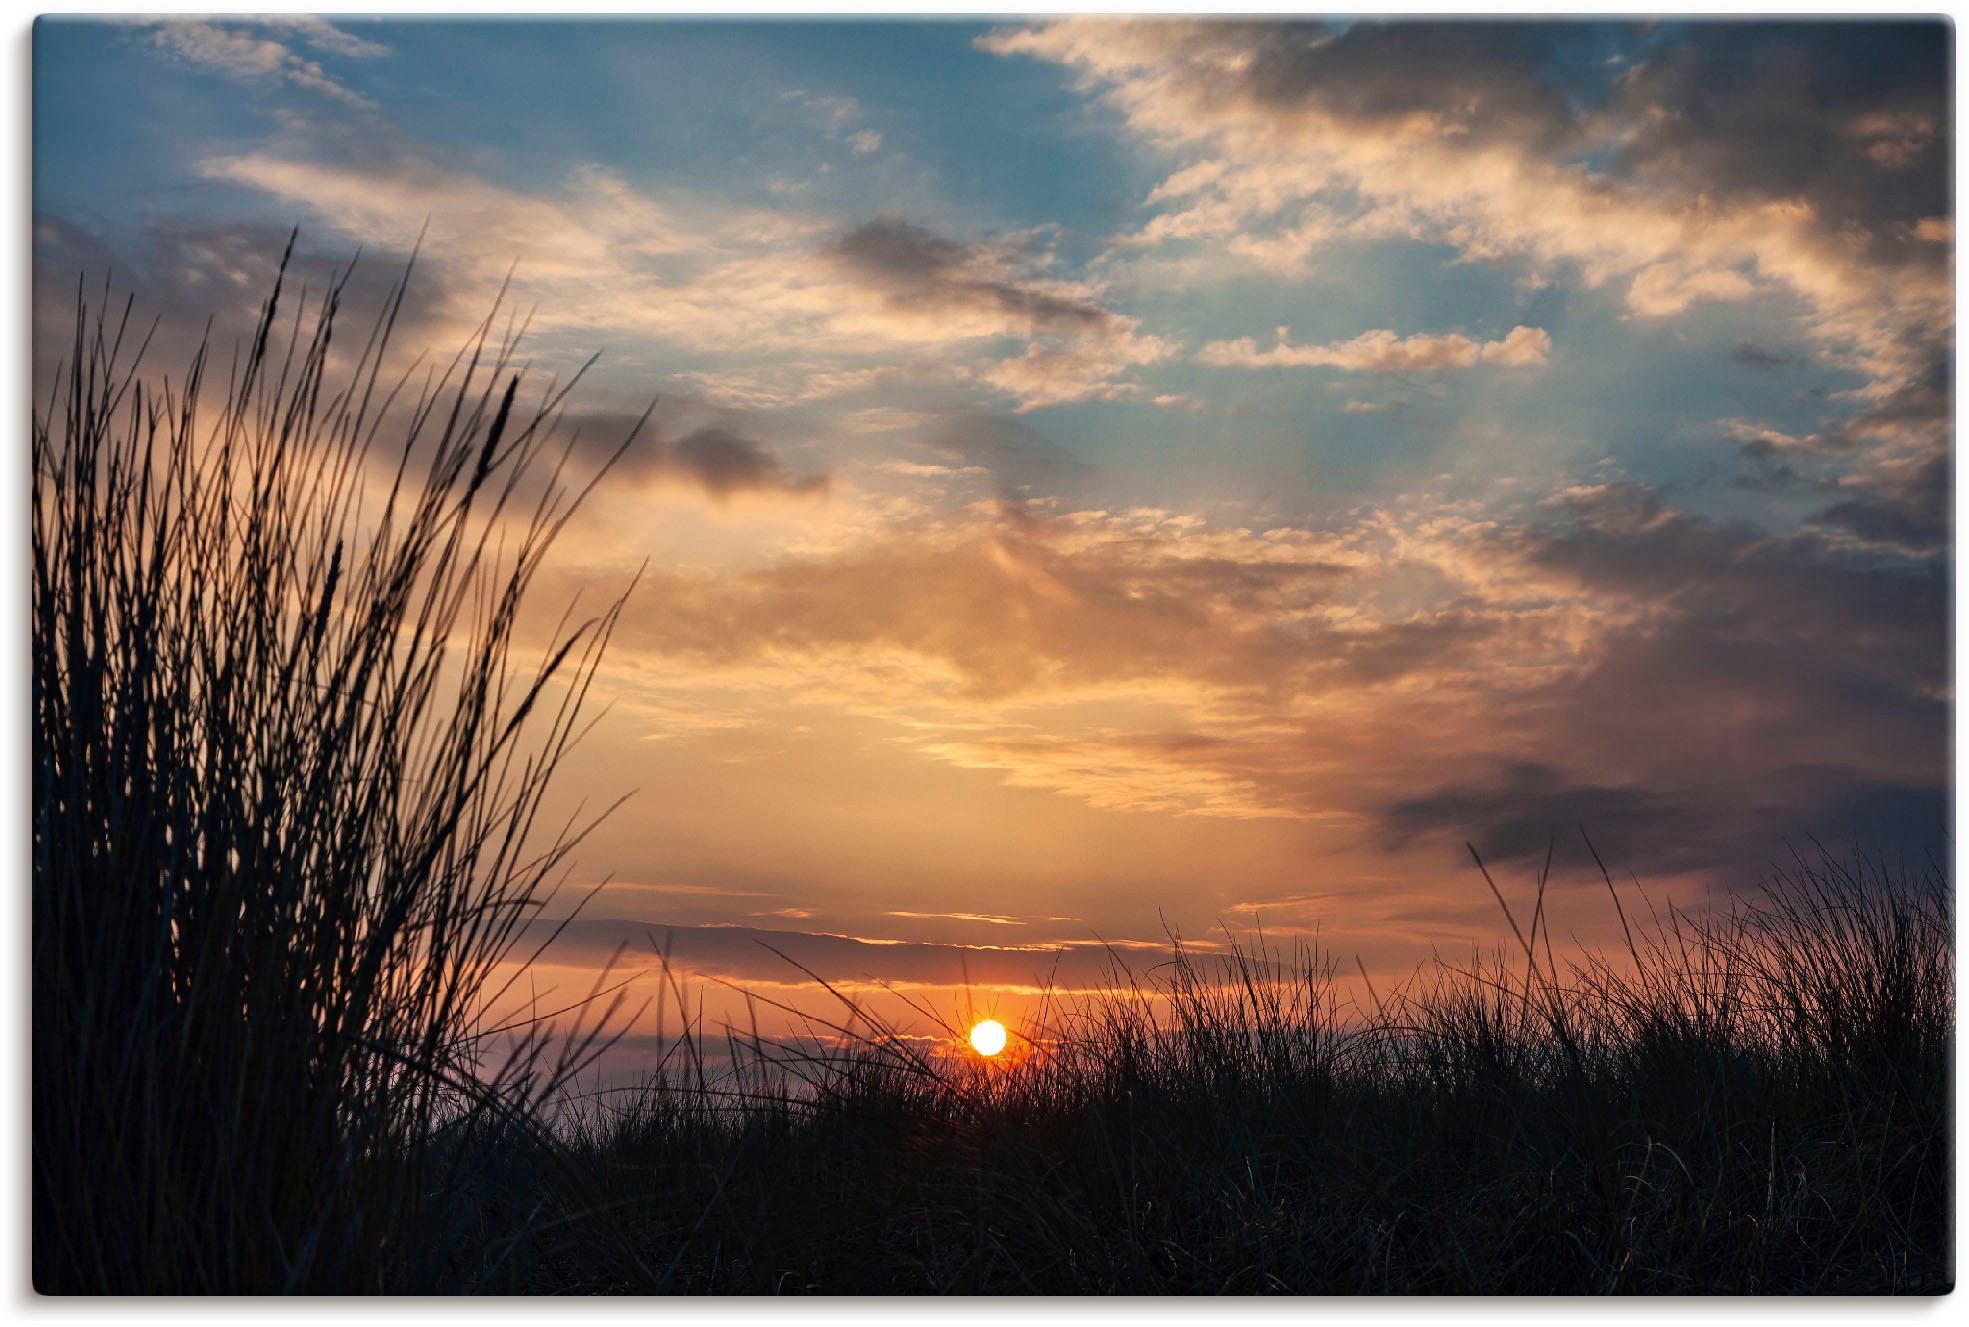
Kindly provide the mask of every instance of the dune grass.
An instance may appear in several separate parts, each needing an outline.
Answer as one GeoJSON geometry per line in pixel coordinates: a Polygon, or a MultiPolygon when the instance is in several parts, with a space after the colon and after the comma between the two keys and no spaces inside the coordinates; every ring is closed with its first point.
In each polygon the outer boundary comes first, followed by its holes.
{"type": "Polygon", "coordinates": [[[1110,990],[1053,1002],[1009,1065],[944,1053],[843,999],[834,1027],[796,1044],[686,1023],[639,1089],[585,1099],[575,1089],[609,1010],[598,1000],[574,1029],[482,1021],[583,827],[535,824],[622,600],[559,626],[536,665],[514,661],[529,583],[574,507],[549,444],[564,391],[530,392],[491,323],[448,368],[387,382],[382,375],[403,287],[355,348],[334,341],[341,285],[286,318],[278,285],[209,411],[204,349],[175,383],[148,370],[122,316],[79,303],[75,344],[33,432],[33,1277],[43,1293],[330,1291],[865,1293],[1943,1292],[1952,1286],[1953,898],[1941,869],[1805,860],[1732,907],[1685,915],[1621,897],[1623,948],[1558,962],[1544,886],[1528,919],[1498,904],[1515,948],[1463,966],[1439,964],[1361,1008],[1341,1000],[1330,955],[1184,948],[1137,974],[1116,961],[1110,990]]]}
{"type": "Polygon", "coordinates": [[[622,602],[561,626],[536,667],[514,658],[523,600],[544,555],[573,509],[547,445],[563,391],[551,385],[527,408],[510,338],[494,341],[490,320],[450,366],[388,380],[383,369],[405,290],[399,282],[362,343],[335,340],[344,276],[314,301],[285,292],[286,260],[249,345],[234,354],[219,405],[207,405],[214,355],[201,346],[177,379],[151,369],[129,313],[78,302],[74,344],[34,421],[32,545],[33,1277],[43,1292],[354,1290],[470,1285],[481,1273],[462,1259],[483,1216],[476,1196],[537,1124],[531,1104],[579,1065],[583,1043],[510,1030],[496,1064],[478,1016],[491,973],[514,953],[583,827],[534,824],[555,762],[578,733],[587,685],[622,602]]]}
{"type": "Polygon", "coordinates": [[[862,1033],[790,1049],[729,1033],[724,1078],[706,1078],[702,1028],[678,1036],[672,1061],[624,1103],[601,1097],[565,1139],[582,1189],[567,1204],[569,1242],[591,1256],[547,1259],[565,1288],[745,1293],[1943,1293],[1952,1286],[1952,921],[1949,891],[1938,870],[1904,875],[1823,858],[1776,876],[1760,896],[1715,914],[1630,917],[1626,952],[1562,963],[1550,958],[1544,897],[1515,957],[1429,969],[1369,1011],[1341,1006],[1330,959],[1241,948],[1205,957],[1175,945],[1166,963],[1057,1008],[1033,1053],[1013,1069],[926,1053],[855,1011],[862,1033]],[[634,1249],[633,1270],[608,1252],[634,1249]]]}

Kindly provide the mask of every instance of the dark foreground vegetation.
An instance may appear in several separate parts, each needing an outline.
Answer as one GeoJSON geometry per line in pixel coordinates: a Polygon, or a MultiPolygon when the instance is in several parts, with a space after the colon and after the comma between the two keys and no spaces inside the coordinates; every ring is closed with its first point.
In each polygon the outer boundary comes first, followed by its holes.
{"type": "Polygon", "coordinates": [[[739,1109],[683,1063],[571,1137],[566,1164],[580,1181],[569,1242],[538,1241],[513,1268],[516,1286],[749,1292],[1334,1293],[1940,1293],[1952,1287],[1951,1124],[1952,948],[1947,890],[1939,876],[1895,877],[1824,861],[1783,877],[1757,902],[1709,919],[1651,916],[1616,958],[1553,966],[1546,954],[1427,974],[1371,1012],[1335,1008],[1330,970],[1308,954],[1282,966],[1263,954],[1175,955],[1136,985],[1062,1009],[1052,1039],[1015,1069],[930,1059],[874,1032],[828,1054],[732,1047],[753,1070],[739,1109]],[[801,1095],[774,1095],[771,1074],[790,1071],[813,1086],[801,1095]]]}
{"type": "Polygon", "coordinates": [[[578,1038],[551,1061],[537,1025],[496,1061],[477,1013],[500,961],[512,958],[581,829],[535,825],[553,762],[577,734],[585,690],[621,603],[555,629],[534,667],[513,659],[526,589],[572,508],[549,448],[560,391],[527,392],[490,324],[449,367],[384,374],[404,288],[398,284],[365,338],[336,340],[341,281],[313,300],[273,287],[250,343],[225,360],[201,347],[177,377],[148,367],[142,327],[124,310],[78,308],[73,346],[34,420],[32,541],[33,1271],[42,1291],[370,1290],[438,1284],[459,1275],[452,1253],[484,1221],[475,1188],[535,1127],[533,1105],[579,1062],[578,1038]]]}
{"type": "Polygon", "coordinates": [[[1554,959],[1544,886],[1528,915],[1499,914],[1517,949],[1343,1006],[1320,955],[1183,951],[1094,997],[1061,1001],[1007,1065],[937,1053],[844,1006],[841,1034],[790,1046],[687,1026],[640,1089],[584,1098],[574,1090],[594,1037],[480,1021],[494,967],[514,957],[580,830],[533,824],[620,602],[554,632],[537,666],[509,667],[528,581],[572,506],[541,473],[558,394],[522,410],[508,345],[484,336],[441,380],[395,391],[379,378],[395,302],[338,377],[331,345],[335,292],[282,343],[278,289],[209,419],[198,408],[205,356],[175,384],[142,374],[114,319],[83,315],[66,375],[35,419],[33,550],[33,1274],[41,1292],[189,1291],[1396,1293],[1944,1292],[1952,1286],[1952,891],[1944,873],[1814,857],[1738,904],[1686,915],[1625,898],[1626,943],[1602,958],[1554,959]],[[362,488],[372,447],[404,460],[387,495],[362,488]]]}

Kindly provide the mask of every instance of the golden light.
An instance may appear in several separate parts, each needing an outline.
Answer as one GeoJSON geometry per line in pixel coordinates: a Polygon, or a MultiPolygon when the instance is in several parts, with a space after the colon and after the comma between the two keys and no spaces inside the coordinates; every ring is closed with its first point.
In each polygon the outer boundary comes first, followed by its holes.
{"type": "Polygon", "coordinates": [[[988,1058],[998,1055],[1005,1047],[1007,1040],[1006,1028],[996,1020],[986,1019],[976,1024],[971,1030],[969,1038],[971,1045],[979,1054],[988,1058]]]}

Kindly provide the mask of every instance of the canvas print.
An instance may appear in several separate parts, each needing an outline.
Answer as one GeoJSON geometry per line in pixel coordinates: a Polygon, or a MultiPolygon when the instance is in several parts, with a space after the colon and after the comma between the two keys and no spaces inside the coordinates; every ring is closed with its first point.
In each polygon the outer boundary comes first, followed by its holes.
{"type": "Polygon", "coordinates": [[[1953,1288],[1953,29],[1946,20],[483,19],[297,16],[46,18],[33,28],[31,411],[32,1280],[40,1294],[1291,1295],[1945,1294],[1953,1288]]]}

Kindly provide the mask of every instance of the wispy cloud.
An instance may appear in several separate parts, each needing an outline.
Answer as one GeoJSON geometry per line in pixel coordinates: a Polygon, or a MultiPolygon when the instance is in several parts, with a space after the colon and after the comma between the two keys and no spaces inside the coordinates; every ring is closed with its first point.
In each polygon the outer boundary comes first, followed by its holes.
{"type": "Polygon", "coordinates": [[[373,103],[325,71],[320,63],[295,50],[296,43],[344,58],[365,59],[388,55],[388,48],[345,31],[321,19],[302,16],[271,16],[244,20],[156,19],[132,20],[143,25],[152,46],[181,62],[222,76],[245,86],[300,88],[352,106],[373,110],[373,103]]]}
{"type": "Polygon", "coordinates": [[[810,986],[816,978],[846,989],[865,985],[999,989],[1022,992],[1100,988],[1106,963],[1099,949],[1055,944],[1011,946],[937,943],[736,925],[663,925],[630,918],[580,917],[564,925],[547,956],[548,962],[600,966],[624,950],[639,963],[651,963],[662,951],[683,975],[757,985],[774,983],[810,986]]]}
{"type": "Polygon", "coordinates": [[[1544,329],[1517,325],[1502,339],[1482,343],[1462,334],[1400,336],[1387,329],[1375,329],[1348,340],[1320,345],[1291,345],[1288,328],[1278,328],[1274,347],[1260,351],[1252,338],[1212,342],[1202,347],[1195,357],[1205,364],[1234,367],[1328,367],[1350,372],[1402,372],[1469,368],[1482,364],[1497,367],[1541,366],[1548,363],[1552,339],[1544,329]]]}
{"type": "Polygon", "coordinates": [[[340,157],[268,151],[210,158],[200,166],[205,177],[255,188],[304,210],[351,238],[403,248],[423,233],[426,268],[434,269],[462,323],[512,273],[517,296],[538,306],[534,327],[647,336],[721,360],[742,354],[748,365],[735,376],[718,367],[673,370],[755,405],[783,404],[857,390],[920,359],[949,385],[976,384],[1023,407],[1132,393],[1128,371],[1169,354],[1167,345],[1103,304],[1097,287],[1052,273],[1049,253],[1025,236],[993,242],[955,240],[892,216],[845,228],[804,214],[664,202],[599,166],[578,167],[554,192],[517,190],[442,166],[411,144],[383,135],[340,157]]]}
{"type": "Polygon", "coordinates": [[[886,915],[911,919],[941,919],[966,921],[1005,926],[1016,926],[1026,924],[1019,919],[997,915],[961,912],[922,912],[903,910],[892,910],[886,915]]]}

